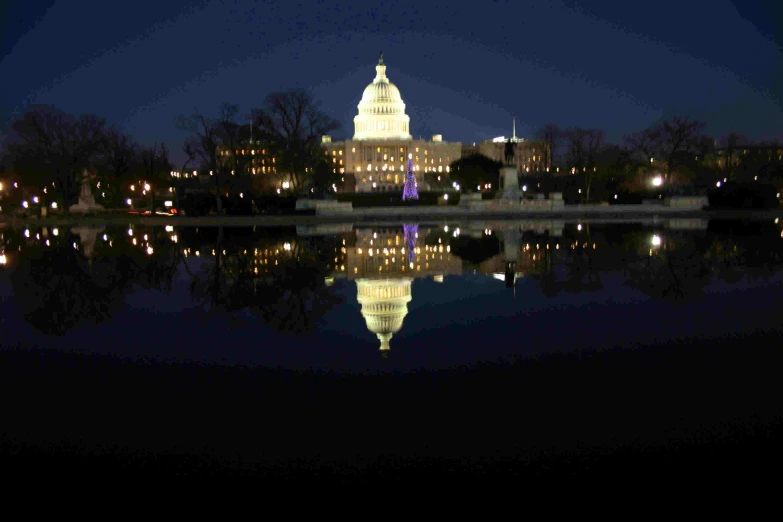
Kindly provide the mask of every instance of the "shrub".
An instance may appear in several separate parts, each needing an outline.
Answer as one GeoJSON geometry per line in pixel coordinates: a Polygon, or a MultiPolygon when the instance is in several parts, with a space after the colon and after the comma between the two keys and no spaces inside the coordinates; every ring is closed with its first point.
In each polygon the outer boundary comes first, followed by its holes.
{"type": "Polygon", "coordinates": [[[737,208],[746,208],[765,209],[778,207],[779,203],[775,186],[770,184],[754,182],[739,183],[730,181],[724,184],[720,187],[713,188],[708,193],[708,199],[710,207],[737,208]]]}

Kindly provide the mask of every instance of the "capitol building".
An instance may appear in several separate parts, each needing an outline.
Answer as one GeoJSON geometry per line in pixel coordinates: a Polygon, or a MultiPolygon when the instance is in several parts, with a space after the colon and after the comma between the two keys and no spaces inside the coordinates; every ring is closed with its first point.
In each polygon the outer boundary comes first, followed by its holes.
{"type": "Polygon", "coordinates": [[[322,146],[331,157],[335,169],[343,175],[345,190],[363,192],[402,192],[409,157],[413,162],[413,167],[420,189],[427,189],[423,174],[448,175],[450,163],[460,158],[462,153],[462,144],[458,142],[444,142],[441,135],[434,135],[431,140],[413,139],[410,133],[410,118],[405,112],[405,105],[399,90],[387,77],[382,53],[377,65],[375,78],[364,90],[354,122],[354,134],[352,140],[332,141],[331,136],[322,136],[322,146]]]}

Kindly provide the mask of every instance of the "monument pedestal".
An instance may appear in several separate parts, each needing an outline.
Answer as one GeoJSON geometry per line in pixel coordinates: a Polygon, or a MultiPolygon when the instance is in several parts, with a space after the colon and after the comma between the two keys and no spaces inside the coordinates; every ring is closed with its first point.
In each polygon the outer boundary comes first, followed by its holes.
{"type": "Polygon", "coordinates": [[[500,174],[503,184],[503,190],[499,194],[497,199],[514,201],[519,202],[521,196],[518,179],[518,171],[516,167],[512,166],[505,166],[500,169],[500,174]]]}

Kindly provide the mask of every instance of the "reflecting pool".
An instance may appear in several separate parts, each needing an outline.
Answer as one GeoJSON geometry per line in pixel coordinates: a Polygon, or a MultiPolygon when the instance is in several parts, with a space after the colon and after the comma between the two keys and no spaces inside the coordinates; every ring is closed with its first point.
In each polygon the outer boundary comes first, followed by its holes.
{"type": "Polygon", "coordinates": [[[0,312],[4,346],[21,346],[159,360],[359,372],[402,371],[443,368],[540,355],[666,344],[673,341],[700,340],[762,332],[779,337],[783,231],[776,221],[708,221],[695,219],[617,223],[537,221],[510,221],[370,226],[357,224],[264,228],[138,226],[93,228],[84,226],[3,228],[0,246],[0,312]]]}

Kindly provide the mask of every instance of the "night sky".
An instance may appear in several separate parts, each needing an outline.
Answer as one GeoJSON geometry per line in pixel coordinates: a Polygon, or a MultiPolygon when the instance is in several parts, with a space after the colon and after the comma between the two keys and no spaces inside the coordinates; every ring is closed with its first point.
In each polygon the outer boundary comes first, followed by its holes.
{"type": "Polygon", "coordinates": [[[162,1],[136,0],[132,2],[6,0],[0,10],[0,133],[5,133],[12,118],[30,104],[49,103],[69,113],[95,113],[122,127],[145,145],[159,139],[169,143],[176,161],[185,134],[175,128],[174,120],[195,110],[214,115],[222,102],[238,103],[243,114],[262,103],[266,93],[291,88],[310,89],[323,110],[343,123],[335,137],[350,137],[353,132],[352,118],[364,87],[373,80],[378,53],[383,50],[389,78],[400,88],[415,137],[441,133],[445,140],[469,142],[510,134],[512,116],[517,118],[517,135],[528,136],[544,123],[602,128],[610,141],[619,141],[623,134],[640,130],[662,117],[677,114],[705,120],[709,134],[717,136],[736,130],[753,140],[783,138],[783,1],[669,0],[642,3],[622,1],[454,2],[389,0],[377,6],[365,1],[162,1]]]}

